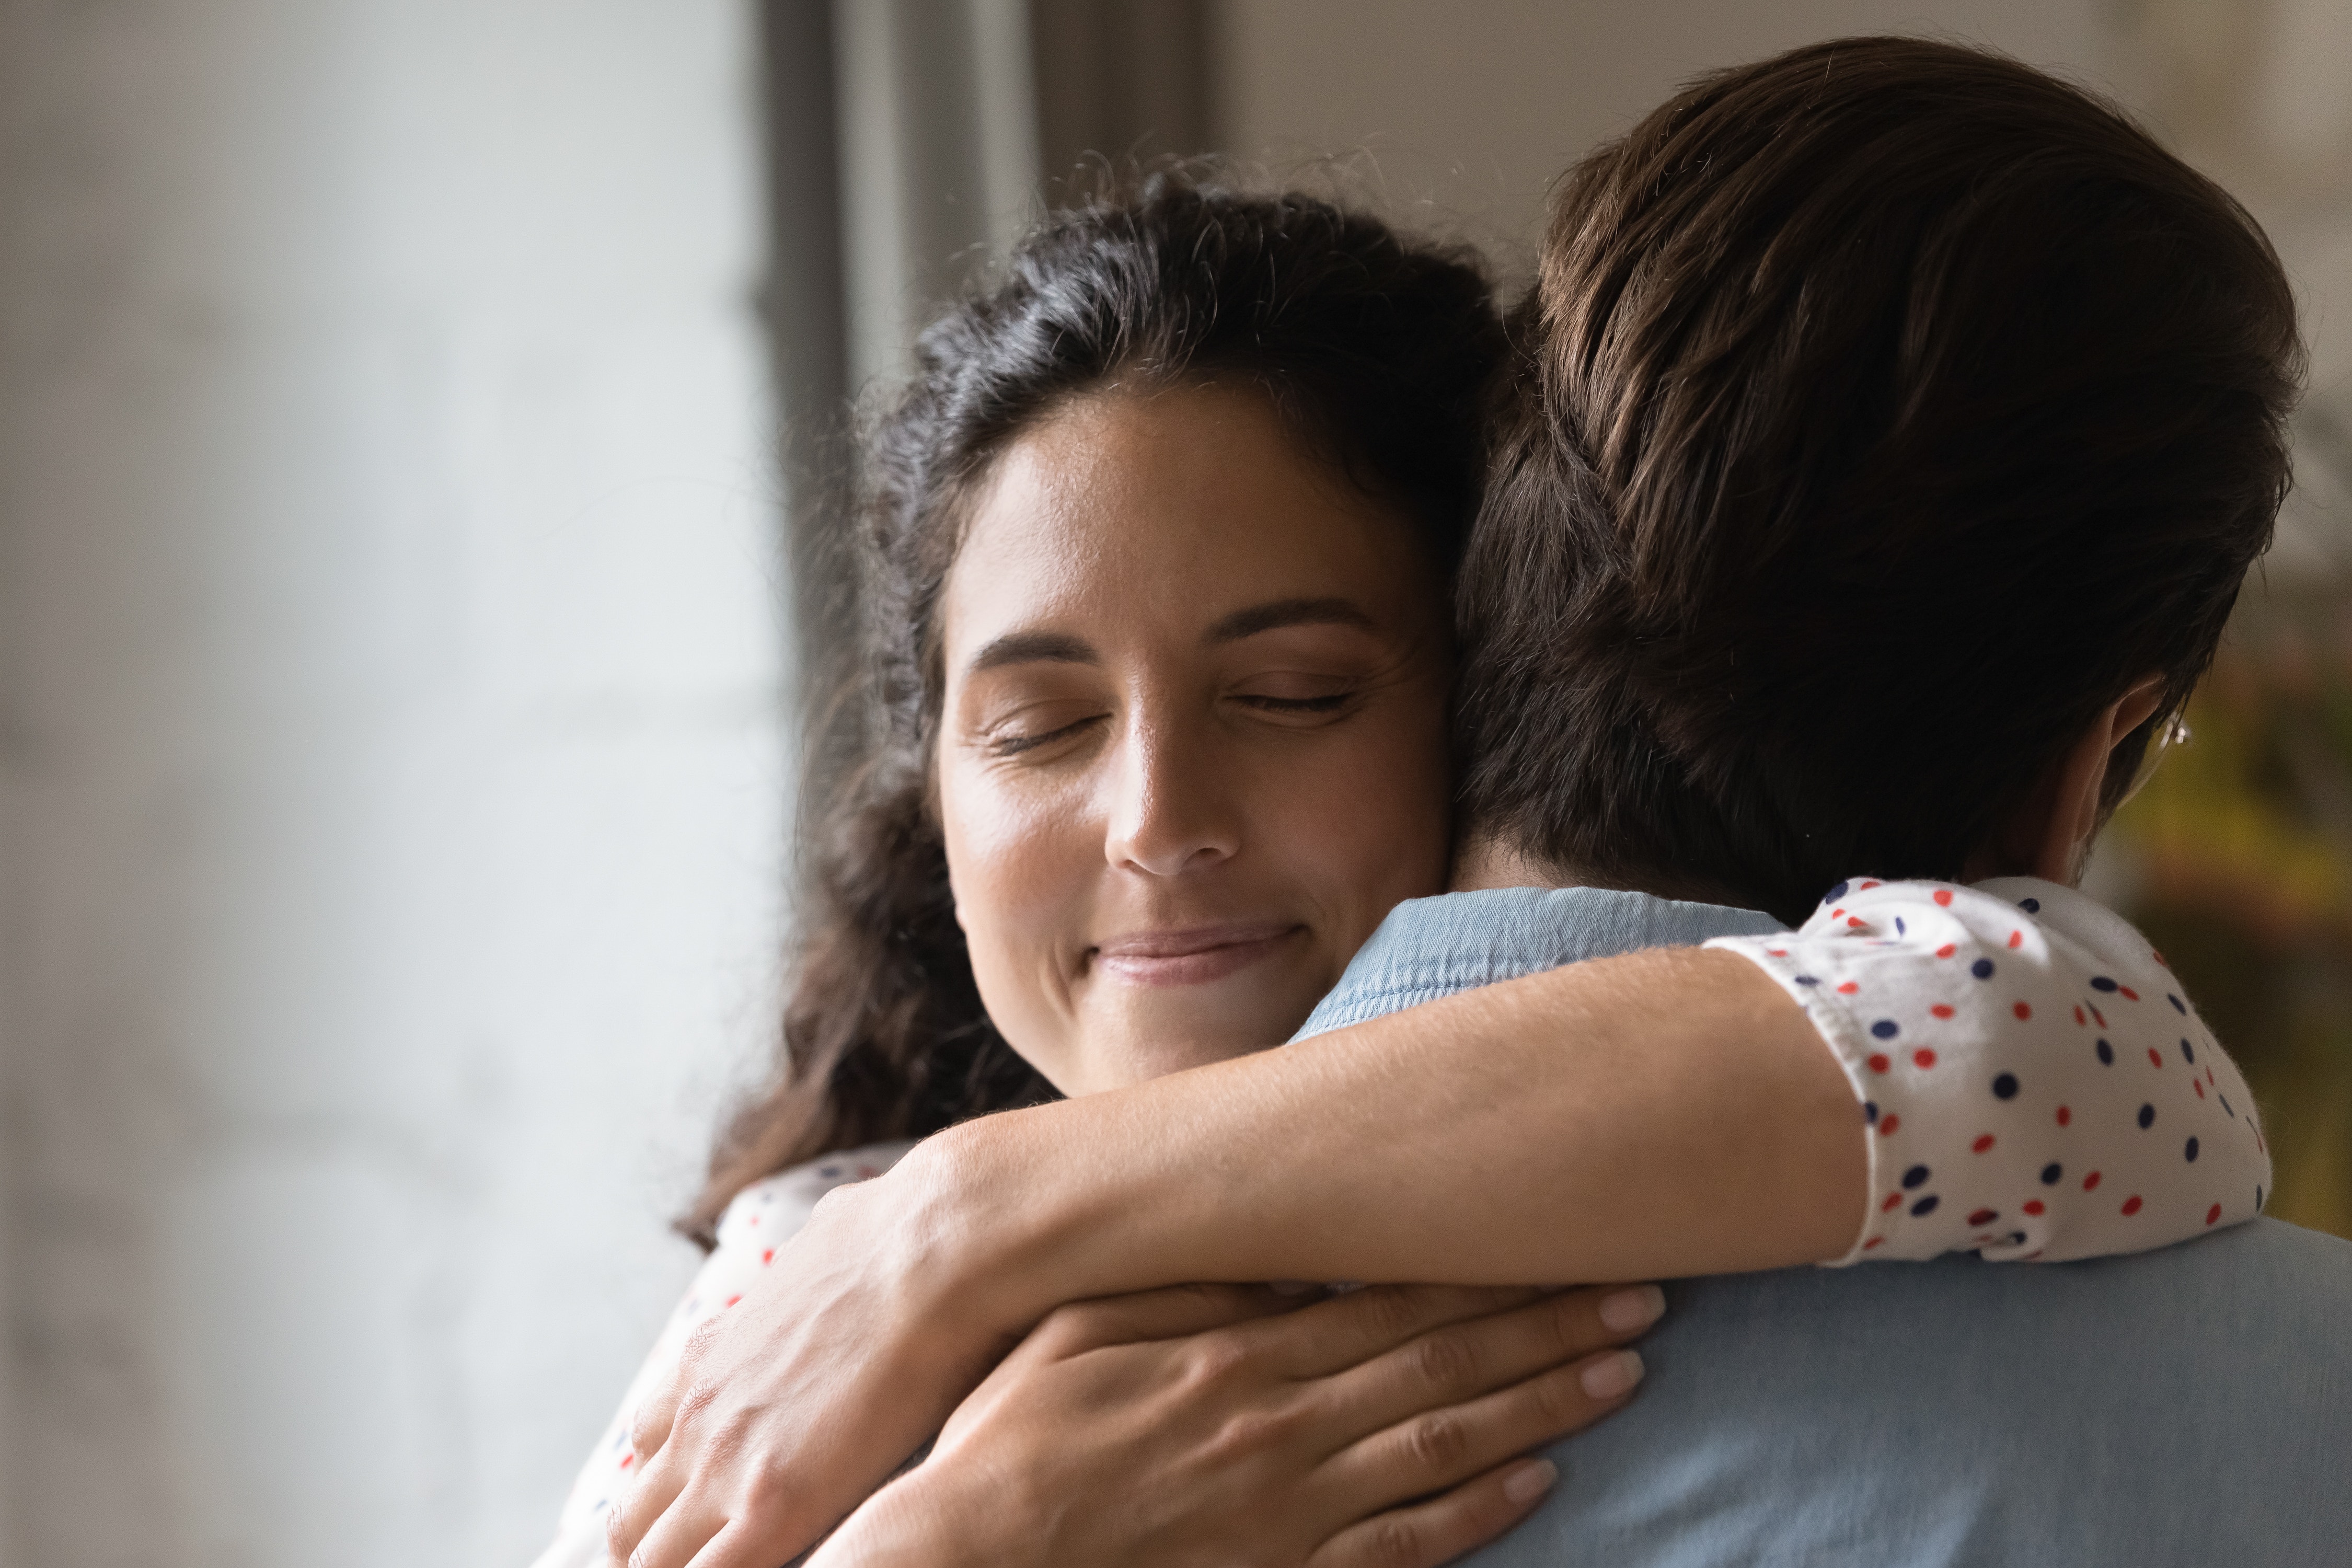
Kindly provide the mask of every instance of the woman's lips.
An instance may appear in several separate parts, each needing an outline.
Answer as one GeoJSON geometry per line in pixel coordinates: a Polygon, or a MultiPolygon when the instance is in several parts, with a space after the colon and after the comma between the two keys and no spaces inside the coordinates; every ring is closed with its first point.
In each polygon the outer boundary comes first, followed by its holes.
{"type": "Polygon", "coordinates": [[[1255,922],[1129,933],[1098,944],[1090,953],[1096,969],[1129,983],[1150,985],[1196,984],[1223,978],[1266,958],[1306,930],[1297,923],[1255,922]]]}

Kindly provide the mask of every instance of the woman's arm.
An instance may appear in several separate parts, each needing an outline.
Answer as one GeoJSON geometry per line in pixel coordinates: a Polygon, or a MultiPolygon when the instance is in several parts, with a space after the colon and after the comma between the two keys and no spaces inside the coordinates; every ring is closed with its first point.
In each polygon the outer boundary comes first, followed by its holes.
{"type": "Polygon", "coordinates": [[[1826,907],[1805,931],[1752,952],[1671,950],[1589,963],[1475,991],[1274,1051],[1074,1101],[989,1118],[933,1138],[888,1177],[821,1206],[789,1295],[761,1293],[691,1352],[669,1396],[646,1407],[635,1439],[646,1472],[614,1522],[616,1545],[646,1544],[639,1568],[672,1568],[725,1528],[751,1554],[804,1544],[925,1436],[1029,1323],[1063,1301],[1192,1279],[1349,1279],[1486,1283],[1659,1278],[1843,1258],[1869,1245],[1864,1223],[1904,1227],[1903,1255],[1969,1244],[1979,1209],[2028,1217],[2072,1254],[2161,1244],[2252,1213],[2268,1170],[2243,1098],[2201,1078],[2230,1069],[2136,932],[2074,894],[2056,900],[2078,919],[2047,931],[2020,904],[1970,890],[1915,884],[1859,889],[1869,908],[1826,907]],[[2023,1130],[1980,1149],[1979,1115],[2032,1109],[2053,1136],[2098,1135],[2091,1170],[2069,1155],[2029,1164],[2031,1189],[1983,1205],[1959,1187],[1906,1185],[1916,1167],[1975,1176],[2027,1146],[2023,1130]],[[1940,1032],[1936,1067],[1895,1059],[1877,1025],[1940,1032]],[[2181,1190],[2161,1207],[2116,1185],[2114,1160],[2181,1190]],[[2016,1012],[2071,1022],[2079,1003],[2088,1033],[2059,1040],[2016,1012]],[[2034,1095],[2001,1096],[2002,1061],[2030,1069],[2034,1095]],[[2195,1116],[2221,1130],[2196,1150],[2179,1132],[2195,1116]],[[2189,1204],[2181,1171],[2228,1196],[2189,1204]],[[2107,1035],[2090,1028],[2104,1005],[2129,1003],[2107,1035]],[[2177,1019],[2184,1043],[2141,1037],[2177,1019]],[[2106,1072],[2098,1040],[2136,1076],[2106,1072]],[[1957,908],[1965,930],[1925,931],[1957,908]]]}
{"type": "Polygon", "coordinates": [[[1675,949],[1598,961],[1480,990],[1265,1053],[1094,1096],[986,1118],[929,1139],[885,1177],[828,1195],[778,1270],[689,1347],[670,1396],[642,1407],[635,1440],[642,1478],[612,1515],[614,1557],[644,1568],[772,1568],[816,1539],[911,1453],[1033,1323],[1062,1302],[1191,1280],[1358,1279],[1485,1284],[1654,1279],[1653,1259],[1680,1259],[1676,1273],[1759,1268],[1839,1256],[1860,1222],[1865,1167],[1860,1115],[1846,1080],[1803,1013],[1752,963],[1731,953],[1675,949]]]}

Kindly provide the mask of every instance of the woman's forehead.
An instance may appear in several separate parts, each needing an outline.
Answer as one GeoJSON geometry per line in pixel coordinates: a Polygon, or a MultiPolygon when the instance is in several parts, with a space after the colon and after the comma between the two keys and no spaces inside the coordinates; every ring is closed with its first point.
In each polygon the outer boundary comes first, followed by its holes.
{"type": "Polygon", "coordinates": [[[976,499],[947,589],[950,638],[963,643],[1014,620],[1045,616],[1121,615],[1205,623],[1272,600],[1339,597],[1361,602],[1381,621],[1405,615],[1435,594],[1406,525],[1301,448],[1264,398],[1246,391],[1191,387],[1160,393],[1108,395],[1073,404],[1012,444],[976,499]]]}

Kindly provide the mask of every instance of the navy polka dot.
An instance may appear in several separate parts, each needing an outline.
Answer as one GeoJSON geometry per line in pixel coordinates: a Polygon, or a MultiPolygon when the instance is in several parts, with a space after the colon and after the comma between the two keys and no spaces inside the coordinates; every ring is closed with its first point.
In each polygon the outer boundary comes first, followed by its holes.
{"type": "Polygon", "coordinates": [[[1845,881],[1841,881],[1829,890],[1822,901],[1827,903],[1843,898],[1848,890],[1850,884],[1845,881]]]}
{"type": "Polygon", "coordinates": [[[2256,1188],[2256,1195],[2255,1207],[2258,1212],[2262,1208],[2263,1200],[2263,1188],[2258,1184],[2256,1188]]]}
{"type": "Polygon", "coordinates": [[[2104,976],[2095,976],[2089,982],[2091,988],[2105,993],[2115,993],[2118,988],[2118,983],[2111,978],[2104,976]]]}
{"type": "Polygon", "coordinates": [[[2021,907],[2028,913],[2038,913],[2041,907],[2038,899],[2027,898],[2021,901],[2021,907]]]}
{"type": "Polygon", "coordinates": [[[2193,1066],[2195,1059],[2194,1049],[2186,1037],[2180,1040],[2181,1050],[2186,1061],[2193,1066]]]}
{"type": "Polygon", "coordinates": [[[2221,1103],[2225,1111],[2231,1118],[2234,1120],[2234,1111],[2227,1100],[2226,1096],[2219,1096],[2221,1103]]]}
{"type": "Polygon", "coordinates": [[[2115,1058],[2111,1045],[2105,1038],[2099,1038],[2096,1043],[2096,1053],[2103,1065],[2112,1066],[2115,1058]]]}
{"type": "Polygon", "coordinates": [[[2023,1244],[2027,1238],[2025,1233],[2021,1230],[2011,1234],[2006,1239],[2006,1245],[2014,1246],[2023,1244]]]}
{"type": "Polygon", "coordinates": [[[1898,936],[1907,934],[1906,924],[1902,917],[1897,916],[1895,921],[1898,936]]]}
{"type": "Polygon", "coordinates": [[[2057,1163],[2053,1163],[2044,1166],[2040,1173],[2040,1180],[2043,1185],[2054,1185],[2063,1178],[2063,1165],[2057,1163]]]}
{"type": "Polygon", "coordinates": [[[2193,1136],[2187,1140],[2184,1151],[2184,1158],[2189,1163],[2193,1163],[2197,1160],[2200,1150],[2199,1140],[2193,1136]]]}
{"type": "Polygon", "coordinates": [[[2151,1126],[2156,1117],[2155,1110],[2151,1104],[2143,1104],[2139,1110],[2137,1121],[2139,1127],[2144,1130],[2151,1126]]]}
{"type": "Polygon", "coordinates": [[[1871,1032],[1874,1037],[1882,1040],[1894,1038],[1900,1032],[1897,1024],[1892,1020],[1883,1019],[1874,1023],[1871,1026],[1871,1032]]]}
{"type": "Polygon", "coordinates": [[[1912,1205],[1910,1212],[1915,1216],[1924,1216],[1933,1212],[1938,1206],[1939,1199],[1936,1194],[1929,1194],[1921,1198],[1912,1205]]]}
{"type": "Polygon", "coordinates": [[[2014,1098],[2019,1090],[2019,1081],[2013,1074],[2003,1072],[1992,1081],[1991,1089],[1996,1098],[2006,1100],[2014,1098]]]}
{"type": "Polygon", "coordinates": [[[1991,960],[1985,958],[1979,958],[1973,963],[1970,971],[1974,977],[1983,980],[1990,978],[1994,973],[1995,967],[1991,960]]]}
{"type": "Polygon", "coordinates": [[[2181,998],[2177,994],[2168,994],[2168,999],[2177,1011],[2185,1016],[2188,1011],[2181,998]]]}
{"type": "Polygon", "coordinates": [[[1930,1176],[1930,1169],[1923,1164],[1911,1166],[1902,1176],[1902,1186],[1906,1189],[1915,1189],[1925,1183],[1930,1176]]]}
{"type": "Polygon", "coordinates": [[[1879,1108],[1874,1101],[1865,1101],[1864,1109],[1866,1124],[1874,1126],[1878,1121],[1880,1112],[1879,1108]]]}
{"type": "Polygon", "coordinates": [[[1820,983],[1817,977],[1801,974],[1793,977],[1794,983],[1801,985],[1811,986],[1816,985],[1820,983]]]}

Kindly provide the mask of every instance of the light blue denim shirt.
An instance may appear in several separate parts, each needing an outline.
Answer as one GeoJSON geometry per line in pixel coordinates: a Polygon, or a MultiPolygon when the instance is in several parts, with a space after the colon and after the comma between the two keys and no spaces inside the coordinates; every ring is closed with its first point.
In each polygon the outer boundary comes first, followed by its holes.
{"type": "MultiPolygon", "coordinates": [[[[2183,1246],[2133,1257],[2059,1265],[1986,1264],[1970,1258],[1714,1278],[1670,1285],[1667,1315],[1642,1346],[1651,1374],[1627,1410],[1549,1450],[1561,1479],[1534,1515],[1504,1539],[1462,1561],[1481,1568],[1944,1568],[2352,1564],[2352,1244],[2265,1219],[2183,1246]]],[[[1615,952],[1778,927],[1758,913],[1590,889],[1509,889],[1413,900],[1395,910],[1301,1032],[1318,1033],[1464,989],[1615,952]]]]}

